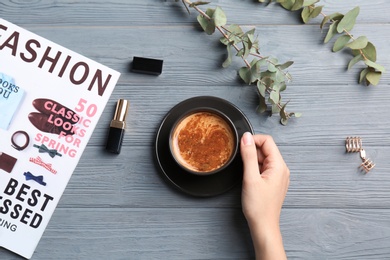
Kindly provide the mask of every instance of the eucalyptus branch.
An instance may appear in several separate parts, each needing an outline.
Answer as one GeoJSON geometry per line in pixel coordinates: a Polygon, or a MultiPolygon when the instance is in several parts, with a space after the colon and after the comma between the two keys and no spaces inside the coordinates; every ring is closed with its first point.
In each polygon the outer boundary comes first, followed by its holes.
{"type": "MultiPolygon", "coordinates": [[[[323,43],[328,43],[335,35],[342,34],[335,42],[332,48],[333,52],[337,52],[345,48],[349,48],[354,56],[350,61],[347,68],[350,69],[361,60],[367,67],[360,72],[359,83],[365,82],[367,86],[371,84],[374,85],[378,85],[381,77],[385,71],[384,67],[376,63],[377,55],[375,45],[368,41],[367,36],[360,36],[356,39],[350,32],[353,28],[356,22],[356,19],[360,11],[359,7],[354,8],[345,14],[335,13],[327,15],[322,12],[323,6],[315,6],[320,0],[276,0],[285,10],[296,11],[302,9],[301,16],[304,23],[308,23],[311,19],[315,18],[321,14],[323,17],[320,27],[322,30],[326,23],[331,23],[323,43]]],[[[270,3],[274,0],[257,0],[260,2],[266,2],[270,3]]]]}
{"type": "Polygon", "coordinates": [[[257,84],[257,91],[259,95],[259,104],[257,110],[260,114],[266,111],[269,103],[272,108],[272,113],[279,113],[282,125],[286,125],[289,119],[294,116],[299,118],[301,113],[289,113],[285,110],[288,102],[282,104],[281,96],[281,92],[286,89],[286,79],[291,81],[291,75],[283,70],[285,70],[294,63],[291,60],[281,65],[276,58],[265,57],[260,54],[258,39],[254,35],[255,29],[244,32],[239,25],[234,25],[226,26],[227,19],[225,14],[219,6],[214,9],[208,8],[205,12],[197,6],[209,4],[206,2],[198,1],[193,3],[189,0],[181,0],[189,13],[189,8],[195,9],[199,14],[197,19],[203,30],[209,35],[213,34],[217,30],[222,34],[221,43],[227,46],[228,58],[223,62],[222,66],[226,68],[231,65],[233,55],[231,51],[232,47],[236,52],[236,56],[241,57],[246,66],[239,69],[238,73],[241,79],[249,85],[253,84],[257,84]],[[254,57],[252,61],[246,60],[250,56],[254,57]]]}

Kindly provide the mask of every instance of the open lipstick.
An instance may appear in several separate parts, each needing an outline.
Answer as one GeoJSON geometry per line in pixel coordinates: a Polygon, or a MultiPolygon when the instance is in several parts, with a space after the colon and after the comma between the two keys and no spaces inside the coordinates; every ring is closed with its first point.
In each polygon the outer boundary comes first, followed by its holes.
{"type": "Polygon", "coordinates": [[[129,104],[129,100],[119,99],[117,103],[115,112],[114,117],[110,124],[110,128],[106,146],[106,150],[113,153],[118,154],[120,153],[123,140],[124,134],[126,127],[126,122],[125,122],[128,110],[129,104]]]}

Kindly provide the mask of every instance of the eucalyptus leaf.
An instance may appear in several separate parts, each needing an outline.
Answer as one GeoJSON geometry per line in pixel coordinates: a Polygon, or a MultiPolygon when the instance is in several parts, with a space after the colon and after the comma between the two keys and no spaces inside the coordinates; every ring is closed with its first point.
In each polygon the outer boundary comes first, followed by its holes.
{"type": "Polygon", "coordinates": [[[368,40],[366,36],[361,36],[351,42],[345,45],[345,46],[350,48],[354,50],[361,49],[365,48],[367,46],[368,42],[368,40]]]}
{"type": "Polygon", "coordinates": [[[284,71],[278,70],[275,73],[275,82],[280,83],[285,82],[285,76],[283,72],[284,71]]]}
{"type": "Polygon", "coordinates": [[[228,55],[227,59],[223,62],[222,67],[225,68],[229,67],[231,65],[232,61],[232,55],[231,46],[229,45],[227,45],[227,51],[228,55]]]}
{"type": "MultiPolygon", "coordinates": [[[[232,24],[226,29],[228,30],[227,34],[230,41],[234,43],[232,44],[237,44],[241,42],[242,41],[242,37],[244,34],[240,26],[236,25],[237,24],[232,24]]],[[[224,36],[223,38],[225,38],[224,36]]]]}
{"type": "Polygon", "coordinates": [[[241,48],[236,54],[237,57],[242,57],[244,54],[245,49],[243,48],[241,48]]]}
{"type": "Polygon", "coordinates": [[[225,14],[223,10],[218,5],[214,11],[212,18],[214,20],[215,26],[222,26],[226,25],[227,19],[225,14]]]}
{"type": "Polygon", "coordinates": [[[336,40],[334,45],[333,48],[333,52],[335,52],[339,51],[345,47],[345,46],[349,41],[351,39],[349,35],[343,35],[341,36],[336,40]]]}
{"type": "Polygon", "coordinates": [[[377,71],[369,71],[366,76],[366,80],[373,85],[378,85],[379,81],[380,81],[382,73],[377,71]]]}
{"type": "Polygon", "coordinates": [[[265,97],[266,93],[266,86],[264,84],[263,85],[261,81],[257,81],[257,87],[259,94],[263,97],[265,97]]]}
{"type": "Polygon", "coordinates": [[[295,2],[291,8],[291,9],[289,10],[294,11],[298,10],[302,8],[304,3],[304,0],[295,0],[295,2]]]}
{"type": "Polygon", "coordinates": [[[276,65],[278,62],[278,60],[274,58],[270,58],[266,61],[268,61],[268,69],[270,72],[274,72],[278,71],[278,67],[277,69],[276,65]]]}
{"type": "Polygon", "coordinates": [[[225,38],[226,37],[221,37],[220,40],[221,43],[225,45],[229,45],[230,42],[229,39],[225,38]]]}
{"type": "Polygon", "coordinates": [[[206,33],[206,34],[210,35],[214,33],[215,31],[215,25],[213,20],[209,20],[202,15],[198,15],[197,18],[198,21],[202,28],[206,33]]]}
{"type": "Polygon", "coordinates": [[[261,62],[260,65],[263,66],[267,65],[268,61],[267,61],[269,57],[264,57],[260,59],[259,62],[261,62]]]}
{"type": "Polygon", "coordinates": [[[277,65],[278,68],[282,70],[286,69],[292,65],[293,65],[294,62],[292,61],[288,61],[280,65],[277,65]]]}
{"type": "Polygon", "coordinates": [[[364,61],[366,65],[379,71],[383,73],[385,72],[385,68],[382,66],[376,63],[369,60],[366,60],[364,61]]]}
{"type": "Polygon", "coordinates": [[[337,27],[337,31],[340,33],[344,31],[344,30],[348,31],[352,30],[356,22],[356,19],[359,14],[360,10],[359,6],[356,7],[345,14],[344,16],[340,21],[340,22],[337,27]]]}
{"type": "Polygon", "coordinates": [[[267,109],[267,105],[264,97],[260,96],[259,97],[259,104],[257,108],[257,112],[260,113],[264,113],[267,109]]]}
{"type": "Polygon", "coordinates": [[[270,92],[270,100],[271,100],[273,104],[278,104],[280,100],[280,94],[278,90],[274,90],[270,92]]]}
{"type": "Polygon", "coordinates": [[[281,124],[283,125],[287,125],[289,117],[288,119],[288,115],[287,117],[285,109],[287,104],[287,103],[283,105],[282,108],[279,113],[281,118],[281,124]]]}
{"type": "Polygon", "coordinates": [[[255,82],[256,80],[260,79],[261,72],[260,68],[260,64],[256,59],[256,63],[252,66],[250,72],[251,70],[251,83],[255,82]]]}
{"type": "Polygon", "coordinates": [[[349,62],[348,66],[348,70],[352,68],[356,63],[362,60],[364,60],[362,55],[360,54],[356,56],[349,62]]]}
{"type": "Polygon", "coordinates": [[[250,42],[246,41],[243,41],[243,49],[244,51],[242,55],[245,60],[248,56],[249,56],[251,47],[250,42]]]}
{"type": "Polygon", "coordinates": [[[279,104],[273,104],[271,105],[272,113],[273,114],[280,113],[280,109],[281,110],[279,106],[279,104]]]}
{"type": "Polygon", "coordinates": [[[262,84],[265,85],[266,89],[266,90],[270,91],[272,90],[272,86],[274,82],[274,81],[271,77],[265,76],[267,77],[261,77],[262,84]]]}
{"type": "Polygon", "coordinates": [[[367,73],[370,71],[369,68],[367,68],[363,69],[360,73],[359,82],[360,85],[366,77],[367,73]]]}
{"type": "Polygon", "coordinates": [[[344,16],[343,14],[339,13],[334,13],[328,16],[325,16],[321,23],[320,28],[322,29],[328,21],[331,21],[333,23],[335,21],[340,21],[344,16]]]}
{"type": "Polygon", "coordinates": [[[269,78],[273,80],[274,81],[275,81],[276,75],[276,73],[275,72],[271,72],[267,70],[268,71],[265,71],[261,72],[261,77],[262,79],[267,78],[269,78]]]}
{"type": "Polygon", "coordinates": [[[370,42],[369,41],[367,45],[364,49],[358,50],[352,50],[353,55],[356,56],[362,53],[359,52],[363,52],[364,56],[371,61],[375,62],[377,58],[377,55],[375,46],[370,42]]]}
{"type": "Polygon", "coordinates": [[[293,113],[296,118],[298,118],[302,116],[302,113],[298,112],[294,112],[296,113],[293,113]]]}
{"type": "Polygon", "coordinates": [[[246,67],[243,67],[239,69],[239,75],[242,80],[249,85],[251,84],[251,73],[250,69],[246,67]]]}
{"type": "Polygon", "coordinates": [[[333,22],[330,26],[327,34],[325,38],[324,43],[326,43],[330,41],[333,37],[334,36],[337,34],[337,28],[339,21],[334,21],[336,22],[333,22]]]}
{"type": "Polygon", "coordinates": [[[282,2],[279,1],[280,5],[287,10],[291,10],[295,2],[295,0],[286,0],[282,2]]]}
{"type": "Polygon", "coordinates": [[[279,88],[281,93],[282,92],[285,90],[286,90],[287,86],[285,82],[281,82],[279,88]]]}
{"type": "Polygon", "coordinates": [[[311,11],[309,7],[304,7],[301,13],[301,17],[304,23],[308,23],[310,19],[310,17],[311,11]]]}
{"type": "Polygon", "coordinates": [[[310,18],[315,18],[322,12],[323,6],[318,6],[314,8],[310,14],[310,18]]]}

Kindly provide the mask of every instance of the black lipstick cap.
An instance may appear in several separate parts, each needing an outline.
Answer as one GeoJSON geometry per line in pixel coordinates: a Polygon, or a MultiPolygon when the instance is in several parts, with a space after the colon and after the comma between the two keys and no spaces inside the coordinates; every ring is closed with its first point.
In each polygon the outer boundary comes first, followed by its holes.
{"type": "Polygon", "coordinates": [[[163,61],[164,60],[155,59],[140,57],[133,57],[132,69],[130,69],[134,72],[142,73],[146,74],[159,75],[162,73],[163,61]]]}
{"type": "Polygon", "coordinates": [[[125,120],[127,115],[129,105],[129,101],[123,99],[119,99],[117,103],[115,112],[114,117],[110,124],[110,128],[109,132],[106,146],[106,150],[113,153],[118,154],[120,153],[124,135],[126,124],[125,120]]]}

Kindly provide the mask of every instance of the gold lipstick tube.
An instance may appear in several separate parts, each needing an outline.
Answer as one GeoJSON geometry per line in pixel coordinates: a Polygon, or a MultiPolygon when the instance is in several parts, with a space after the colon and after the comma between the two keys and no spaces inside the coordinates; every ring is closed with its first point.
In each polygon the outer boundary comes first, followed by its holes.
{"type": "Polygon", "coordinates": [[[106,146],[106,150],[113,153],[118,154],[120,153],[124,135],[126,127],[126,120],[129,104],[129,100],[119,99],[117,103],[115,112],[114,117],[110,124],[110,128],[109,132],[106,146]]]}

